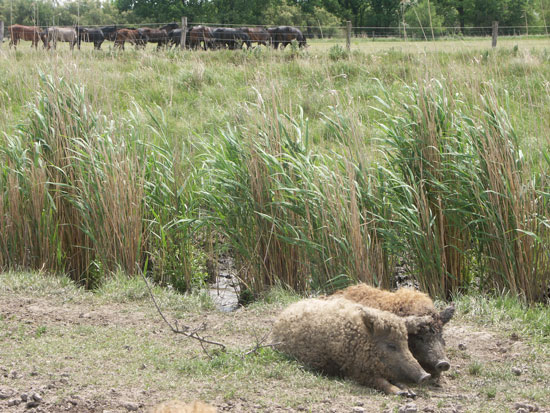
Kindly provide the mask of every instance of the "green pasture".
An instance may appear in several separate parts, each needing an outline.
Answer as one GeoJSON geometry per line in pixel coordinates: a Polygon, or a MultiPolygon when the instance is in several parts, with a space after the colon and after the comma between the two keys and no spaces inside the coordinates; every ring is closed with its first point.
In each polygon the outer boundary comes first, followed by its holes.
{"type": "MultiPolygon", "coordinates": [[[[492,50],[492,40],[491,36],[482,37],[442,38],[431,39],[430,33],[426,32],[426,40],[412,39],[407,40],[396,38],[351,37],[351,50],[367,53],[376,53],[391,50],[403,52],[416,52],[420,53],[435,52],[451,52],[481,50],[492,50]]],[[[546,36],[500,36],[497,41],[497,48],[512,48],[516,46],[531,50],[543,50],[550,47],[550,38],[546,36]]],[[[346,48],[346,37],[335,37],[323,39],[307,39],[310,51],[326,51],[332,47],[339,45],[346,48]]],[[[82,50],[91,50],[94,46],[90,43],[82,43],[82,50]]],[[[102,46],[103,49],[112,49],[114,43],[106,41],[102,46]]],[[[19,48],[29,47],[30,42],[22,41],[19,48]]],[[[69,49],[67,44],[60,43],[59,49],[69,49]]],[[[156,49],[156,45],[150,45],[146,47],[152,51],[156,49]]],[[[3,47],[8,49],[8,39],[5,39],[3,47]]],[[[130,45],[126,45],[130,49],[134,48],[130,45]]]]}
{"type": "MultiPolygon", "coordinates": [[[[360,51],[366,53],[377,53],[392,50],[409,53],[421,53],[442,52],[451,53],[461,51],[483,51],[492,49],[492,40],[491,36],[471,38],[473,37],[450,39],[441,39],[431,40],[429,32],[426,32],[427,40],[407,40],[391,38],[352,38],[351,43],[351,47],[352,51],[360,51]]],[[[512,48],[516,46],[531,50],[543,50],[550,47],[550,38],[545,36],[531,37],[507,37],[499,37],[497,41],[497,48],[512,48]]],[[[338,38],[336,39],[314,40],[307,40],[312,50],[327,50],[336,45],[346,46],[346,42],[345,38],[338,38]]]]}

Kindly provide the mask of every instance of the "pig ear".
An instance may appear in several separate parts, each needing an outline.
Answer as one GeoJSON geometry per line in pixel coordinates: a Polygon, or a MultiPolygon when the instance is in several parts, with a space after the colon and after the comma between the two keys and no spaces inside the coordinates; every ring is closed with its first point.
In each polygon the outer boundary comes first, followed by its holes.
{"type": "Polygon", "coordinates": [[[443,310],[440,314],[440,318],[443,324],[445,324],[450,321],[450,320],[453,316],[455,312],[455,308],[453,303],[452,305],[443,310]]]}
{"type": "Polygon", "coordinates": [[[375,318],[371,311],[365,308],[361,308],[361,316],[364,324],[370,334],[374,334],[375,326],[375,318]]]}
{"type": "Polygon", "coordinates": [[[431,316],[408,316],[403,318],[403,320],[407,329],[407,334],[416,334],[420,332],[422,328],[426,327],[428,325],[433,321],[431,316]]]}

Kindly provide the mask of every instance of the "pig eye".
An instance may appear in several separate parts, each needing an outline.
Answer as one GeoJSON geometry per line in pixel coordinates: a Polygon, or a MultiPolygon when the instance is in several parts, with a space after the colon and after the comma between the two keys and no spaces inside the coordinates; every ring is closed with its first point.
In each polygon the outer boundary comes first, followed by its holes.
{"type": "Polygon", "coordinates": [[[387,345],[388,349],[392,351],[397,351],[397,346],[395,344],[391,343],[387,345]]]}

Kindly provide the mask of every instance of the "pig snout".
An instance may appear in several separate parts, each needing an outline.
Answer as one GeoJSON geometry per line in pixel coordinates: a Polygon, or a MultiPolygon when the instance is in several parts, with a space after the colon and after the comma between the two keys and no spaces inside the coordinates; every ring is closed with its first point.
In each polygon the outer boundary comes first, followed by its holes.
{"type": "Polygon", "coordinates": [[[440,360],[435,366],[436,370],[439,372],[441,372],[446,371],[450,369],[450,364],[449,362],[445,360],[440,360]]]}
{"type": "Polygon", "coordinates": [[[417,361],[411,356],[409,361],[403,364],[402,363],[398,380],[413,383],[421,383],[431,378],[433,376],[426,371],[425,371],[417,361]]]}
{"type": "Polygon", "coordinates": [[[416,383],[422,383],[430,379],[431,378],[431,374],[424,372],[417,378],[416,383]]]}

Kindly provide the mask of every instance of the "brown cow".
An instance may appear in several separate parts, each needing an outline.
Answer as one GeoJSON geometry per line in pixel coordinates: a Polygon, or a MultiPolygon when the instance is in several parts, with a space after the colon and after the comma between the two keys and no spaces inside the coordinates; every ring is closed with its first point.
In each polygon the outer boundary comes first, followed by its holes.
{"type": "Polygon", "coordinates": [[[157,43],[157,50],[158,50],[167,45],[169,40],[168,32],[164,29],[154,29],[146,27],[137,29],[139,37],[140,42],[142,42],[144,46],[148,43],[157,43]]]}
{"type": "Polygon", "coordinates": [[[248,27],[244,27],[240,29],[250,37],[250,42],[254,43],[255,41],[259,45],[263,45],[267,46],[271,39],[270,33],[266,29],[262,27],[256,27],[252,28],[248,27]]]}
{"type": "Polygon", "coordinates": [[[214,43],[213,29],[207,26],[198,25],[192,28],[189,33],[189,47],[195,49],[201,46],[202,41],[202,46],[206,51],[208,47],[212,48],[214,43]]]}
{"type": "Polygon", "coordinates": [[[135,45],[136,49],[141,43],[139,40],[140,36],[138,30],[132,29],[120,29],[116,31],[114,45],[115,47],[119,47],[124,50],[125,41],[135,45]]]}
{"type": "Polygon", "coordinates": [[[13,45],[16,50],[17,45],[21,39],[27,41],[32,41],[31,46],[37,48],[38,42],[41,38],[41,33],[38,27],[34,26],[25,26],[17,24],[8,26],[8,32],[10,35],[10,39],[9,46],[13,45]]]}

